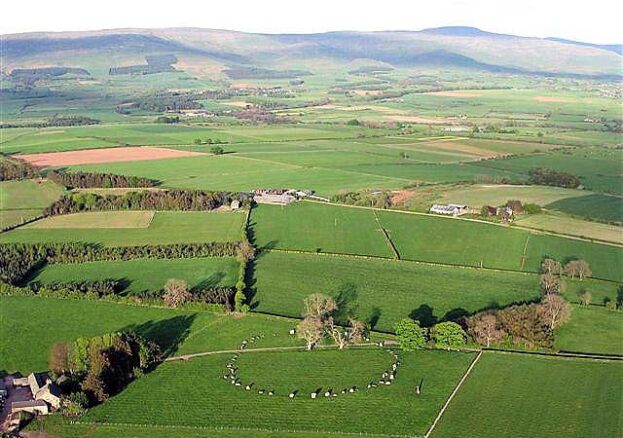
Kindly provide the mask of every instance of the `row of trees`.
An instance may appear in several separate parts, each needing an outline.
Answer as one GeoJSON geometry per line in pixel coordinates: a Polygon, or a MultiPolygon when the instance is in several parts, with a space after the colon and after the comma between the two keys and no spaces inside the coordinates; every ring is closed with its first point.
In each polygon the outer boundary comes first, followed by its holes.
{"type": "MultiPolygon", "coordinates": [[[[110,333],[90,338],[80,337],[74,343],[57,342],[51,349],[49,361],[49,369],[58,376],[64,376],[74,384],[66,386],[74,393],[83,391],[91,403],[101,402],[118,393],[130,382],[161,360],[160,348],[154,343],[145,339],[131,331],[110,333]]],[[[70,395],[68,400],[81,400],[80,396],[70,395]]]]}
{"type": "Polygon", "coordinates": [[[534,168],[529,171],[529,181],[531,184],[540,185],[554,186],[568,188],[578,188],[581,184],[581,180],[576,176],[566,172],[558,171],[552,169],[534,168]]]}
{"type": "Polygon", "coordinates": [[[353,343],[361,342],[367,330],[366,325],[362,322],[353,318],[348,318],[348,327],[340,326],[336,321],[337,313],[339,309],[335,299],[325,294],[318,293],[305,297],[304,304],[303,320],[298,324],[297,331],[298,336],[306,341],[308,350],[312,350],[317,343],[327,336],[331,337],[341,350],[353,343]]]}
{"type": "Polygon", "coordinates": [[[381,208],[390,208],[392,205],[392,197],[390,192],[382,191],[384,192],[377,192],[364,191],[360,192],[351,192],[333,195],[331,198],[331,202],[342,203],[352,205],[381,208]]]}
{"type": "Polygon", "coordinates": [[[419,321],[415,321],[409,318],[404,318],[396,323],[395,328],[395,332],[402,348],[406,351],[413,351],[424,348],[428,344],[440,349],[448,349],[458,348],[466,344],[466,335],[462,327],[458,324],[454,322],[443,322],[436,324],[429,329],[420,326],[419,321]]]}
{"type": "Polygon", "coordinates": [[[246,244],[241,242],[208,242],[183,244],[151,245],[120,247],[104,247],[93,244],[78,242],[70,243],[38,243],[34,244],[22,243],[14,243],[0,244],[0,281],[12,284],[19,284],[32,270],[40,267],[45,263],[80,263],[96,261],[121,261],[141,258],[164,259],[235,256],[246,250],[246,244]]]}
{"type": "Polygon", "coordinates": [[[141,191],[131,192],[121,195],[108,195],[102,196],[92,193],[77,193],[64,196],[45,209],[44,215],[56,215],[74,213],[86,211],[129,210],[172,210],[195,211],[213,210],[225,205],[229,205],[234,200],[239,200],[242,206],[248,206],[251,201],[251,196],[241,193],[196,191],[182,190],[169,190],[167,191],[141,191]]]}
{"type": "Polygon", "coordinates": [[[0,181],[15,180],[34,178],[40,175],[38,169],[25,161],[16,159],[10,159],[2,158],[0,161],[0,181]]]}
{"type": "Polygon", "coordinates": [[[155,181],[145,178],[133,176],[118,175],[109,173],[85,172],[63,172],[54,170],[50,170],[47,174],[47,178],[57,183],[70,189],[77,188],[142,188],[153,187],[157,184],[155,181]]]}

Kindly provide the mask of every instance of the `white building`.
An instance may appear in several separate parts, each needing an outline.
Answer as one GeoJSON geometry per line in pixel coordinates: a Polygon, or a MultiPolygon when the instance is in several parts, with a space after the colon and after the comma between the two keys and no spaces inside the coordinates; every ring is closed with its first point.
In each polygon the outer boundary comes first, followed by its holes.
{"type": "Polygon", "coordinates": [[[453,204],[433,204],[429,211],[432,213],[444,215],[459,216],[463,214],[467,213],[468,209],[467,205],[453,204]]]}

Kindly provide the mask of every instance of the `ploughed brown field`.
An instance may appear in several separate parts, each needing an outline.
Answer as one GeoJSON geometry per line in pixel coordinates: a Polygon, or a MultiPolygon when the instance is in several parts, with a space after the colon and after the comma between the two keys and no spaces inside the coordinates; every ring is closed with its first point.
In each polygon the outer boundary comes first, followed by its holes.
{"type": "Polygon", "coordinates": [[[204,155],[203,153],[177,150],[165,148],[143,146],[141,147],[123,147],[81,150],[61,152],[30,154],[19,155],[17,157],[39,167],[48,167],[76,165],[121,162],[131,161],[154,160],[195,156],[204,155]]]}

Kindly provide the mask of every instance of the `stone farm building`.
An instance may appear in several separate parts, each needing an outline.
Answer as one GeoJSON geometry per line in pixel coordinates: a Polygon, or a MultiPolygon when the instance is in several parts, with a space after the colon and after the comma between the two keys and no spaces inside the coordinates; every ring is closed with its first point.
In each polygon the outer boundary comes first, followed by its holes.
{"type": "Polygon", "coordinates": [[[468,212],[468,206],[459,204],[433,204],[429,211],[432,213],[444,215],[459,216],[468,212]]]}
{"type": "Polygon", "coordinates": [[[58,387],[47,375],[31,373],[28,377],[13,379],[13,386],[18,387],[29,387],[31,394],[31,399],[11,403],[11,409],[12,413],[16,413],[22,411],[41,414],[47,414],[51,408],[55,410],[60,408],[61,397],[61,393],[58,387]]]}

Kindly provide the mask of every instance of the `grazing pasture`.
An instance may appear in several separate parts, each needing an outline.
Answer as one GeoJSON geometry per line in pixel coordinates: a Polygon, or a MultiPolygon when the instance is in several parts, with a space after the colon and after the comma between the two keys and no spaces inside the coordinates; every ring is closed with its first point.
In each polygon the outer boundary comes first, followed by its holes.
{"type": "Polygon", "coordinates": [[[0,338],[12,341],[0,343],[0,370],[27,372],[47,370],[50,349],[55,342],[62,341],[70,342],[81,336],[94,336],[116,330],[131,329],[158,343],[166,354],[186,354],[239,348],[241,340],[262,333],[266,336],[257,343],[257,347],[300,345],[300,341],[287,333],[297,323],[284,318],[250,314],[243,317],[207,312],[138,306],[97,301],[57,299],[53,298],[0,296],[0,338]]]}
{"type": "Polygon", "coordinates": [[[131,211],[116,211],[108,213],[100,212],[95,214],[100,221],[90,222],[90,213],[72,214],[68,220],[61,217],[50,217],[3,234],[3,242],[71,242],[78,241],[96,243],[108,246],[126,246],[156,244],[189,243],[211,241],[239,241],[242,237],[242,227],[244,220],[244,212],[190,212],[157,211],[147,228],[101,228],[107,223],[100,220],[108,216],[114,218],[115,222],[125,224],[133,223],[136,213],[131,211]],[[59,220],[67,228],[55,227],[59,220]],[[69,227],[76,223],[75,228],[69,227]]]}
{"type": "Polygon", "coordinates": [[[128,285],[122,292],[127,295],[158,294],[168,279],[173,278],[185,280],[191,288],[224,287],[233,287],[238,279],[239,262],[233,257],[207,257],[205,258],[170,259],[140,259],[124,261],[102,261],[77,264],[49,264],[32,276],[29,280],[45,284],[64,283],[69,279],[76,281],[118,280],[128,285]]]}
{"type": "Polygon", "coordinates": [[[589,218],[606,222],[623,223],[623,198],[600,194],[593,194],[555,201],[545,206],[549,209],[557,210],[571,215],[583,218],[589,218]]]}
{"type": "Polygon", "coordinates": [[[284,206],[262,205],[253,209],[250,224],[252,228],[256,246],[260,248],[274,248],[337,253],[371,255],[385,257],[392,257],[391,249],[386,242],[380,226],[372,210],[350,208],[307,202],[300,202],[284,206]]]}
{"type": "Polygon", "coordinates": [[[623,414],[620,408],[623,401],[623,363],[496,353],[484,353],[480,360],[451,403],[432,435],[445,438],[464,437],[468,430],[470,435],[486,438],[504,436],[575,437],[593,437],[618,436],[623,414]]]}
{"type": "Polygon", "coordinates": [[[555,331],[555,348],[566,351],[592,353],[599,353],[623,355],[623,314],[618,311],[608,309],[602,306],[594,306],[584,307],[575,305],[570,320],[555,331]]]}
{"type": "Polygon", "coordinates": [[[276,431],[310,431],[330,433],[372,433],[398,435],[423,434],[473,358],[474,354],[437,351],[425,351],[402,354],[402,363],[394,385],[367,390],[359,382],[384,371],[374,366],[387,363],[373,350],[333,351],[306,352],[243,353],[240,360],[245,362],[250,378],[252,373],[268,385],[272,381],[276,390],[274,396],[258,395],[259,386],[252,391],[229,384],[222,377],[229,356],[220,355],[193,359],[185,362],[169,362],[158,367],[155,371],[132,383],[124,392],[108,402],[93,409],[82,419],[87,422],[106,422],[114,424],[138,424],[256,429],[276,431]],[[342,391],[340,385],[356,377],[359,389],[357,393],[313,400],[305,390],[312,386],[313,376],[324,382],[331,378],[330,370],[335,370],[336,389],[342,391]],[[276,373],[271,361],[288,365],[281,373],[276,373]],[[301,391],[294,400],[288,398],[288,392],[300,387],[301,391]],[[423,380],[423,393],[418,397],[413,388],[423,380]],[[350,369],[352,377],[346,378],[344,369],[350,369]],[[246,409],[253,402],[253,412],[246,409]],[[134,409],[138,404],[143,408],[134,409]],[[241,413],[232,416],[231,412],[241,413]]]}
{"type": "Polygon", "coordinates": [[[256,311],[291,316],[299,316],[303,309],[302,300],[309,294],[321,292],[335,297],[344,307],[379,330],[392,331],[395,323],[398,319],[410,316],[426,325],[431,325],[438,320],[456,317],[491,307],[508,305],[512,303],[536,300],[539,295],[538,276],[529,274],[434,266],[409,262],[324,255],[287,253],[272,251],[260,254],[255,265],[255,293],[252,304],[256,311]]]}

